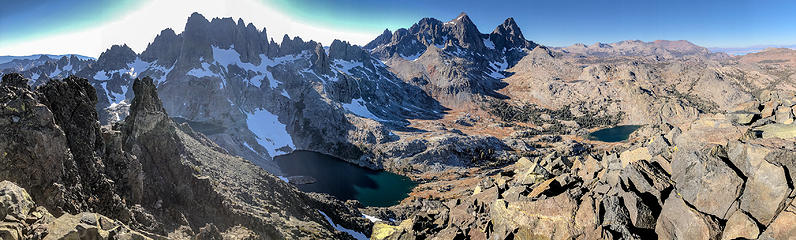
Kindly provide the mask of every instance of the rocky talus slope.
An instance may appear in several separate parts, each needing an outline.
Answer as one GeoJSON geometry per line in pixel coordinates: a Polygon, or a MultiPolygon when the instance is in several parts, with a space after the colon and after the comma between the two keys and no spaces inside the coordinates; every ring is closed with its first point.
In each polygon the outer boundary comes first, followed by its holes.
{"type": "Polygon", "coordinates": [[[52,80],[31,91],[26,79],[17,74],[6,74],[0,84],[0,177],[3,181],[0,197],[4,219],[0,226],[3,239],[59,239],[71,236],[84,238],[181,239],[211,235],[223,235],[227,238],[280,239],[308,238],[312,239],[349,238],[346,234],[336,231],[319,211],[323,211],[338,223],[367,233],[370,225],[357,211],[336,200],[317,195],[309,196],[244,159],[232,156],[186,124],[177,125],[166,115],[151,79],[135,80],[132,89],[137,94],[131,104],[129,117],[125,121],[109,126],[100,127],[94,107],[96,95],[86,79],[71,77],[61,80],[52,80]]]}
{"type": "Polygon", "coordinates": [[[608,145],[596,143],[584,145],[563,142],[539,149],[533,154],[506,165],[452,173],[420,185],[408,200],[386,210],[372,210],[372,214],[401,219],[395,223],[381,222],[374,226],[372,238],[377,239],[728,239],[792,239],[796,234],[796,192],[793,181],[796,168],[796,126],[793,122],[796,109],[796,97],[791,93],[764,91],[755,100],[739,104],[724,112],[704,115],[692,122],[678,127],[666,124],[644,126],[626,143],[608,145]]]}

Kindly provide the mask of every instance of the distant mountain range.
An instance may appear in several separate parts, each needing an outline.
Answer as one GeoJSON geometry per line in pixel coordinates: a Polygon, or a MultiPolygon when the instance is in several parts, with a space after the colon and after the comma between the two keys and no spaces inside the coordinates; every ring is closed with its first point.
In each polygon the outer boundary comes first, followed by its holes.
{"type": "Polygon", "coordinates": [[[0,64],[4,64],[16,60],[35,60],[40,59],[43,57],[51,59],[59,59],[62,57],[66,57],[68,58],[74,56],[82,60],[96,60],[95,58],[81,55],[73,54],[58,55],[46,54],[33,54],[35,55],[21,56],[0,56],[0,64]]]}
{"type": "Polygon", "coordinates": [[[707,48],[712,52],[722,52],[726,53],[730,55],[744,55],[749,53],[753,53],[762,51],[768,48],[785,48],[796,49],[796,44],[792,45],[762,45],[745,47],[723,48],[719,47],[715,47],[707,48]]]}

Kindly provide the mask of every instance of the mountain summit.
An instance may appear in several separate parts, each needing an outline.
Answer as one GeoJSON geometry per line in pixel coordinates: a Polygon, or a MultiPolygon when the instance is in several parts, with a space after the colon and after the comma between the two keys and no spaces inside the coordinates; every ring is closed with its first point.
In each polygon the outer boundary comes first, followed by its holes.
{"type": "Polygon", "coordinates": [[[404,79],[411,79],[433,97],[447,106],[454,107],[473,103],[473,98],[484,96],[504,98],[495,91],[505,86],[501,81],[505,76],[505,70],[511,67],[531,50],[538,46],[534,42],[526,40],[513,18],[508,18],[490,34],[482,34],[467,14],[463,13],[446,23],[433,18],[424,18],[407,29],[403,28],[396,30],[393,34],[384,33],[366,45],[367,49],[393,69],[395,73],[404,79]],[[385,40],[391,35],[390,41],[385,40]]]}

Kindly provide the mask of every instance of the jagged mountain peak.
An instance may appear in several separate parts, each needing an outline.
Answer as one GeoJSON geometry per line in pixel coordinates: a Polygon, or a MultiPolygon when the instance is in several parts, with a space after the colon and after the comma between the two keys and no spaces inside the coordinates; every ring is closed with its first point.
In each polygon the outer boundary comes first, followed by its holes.
{"type": "Polygon", "coordinates": [[[513,18],[511,17],[506,19],[503,23],[496,27],[490,35],[489,33],[489,38],[496,50],[502,50],[514,48],[523,48],[532,49],[538,45],[530,41],[526,40],[520,28],[513,18]]]}
{"type": "Polygon", "coordinates": [[[392,38],[393,34],[389,29],[385,29],[382,33],[382,34],[377,37],[373,40],[366,44],[363,48],[368,49],[373,49],[380,45],[384,44],[389,43],[392,38]]]}
{"type": "Polygon", "coordinates": [[[514,35],[521,38],[524,38],[519,26],[518,26],[513,17],[509,17],[501,24],[496,27],[493,31],[492,33],[495,34],[507,34],[514,35]]]}
{"type": "Polygon", "coordinates": [[[469,17],[466,13],[467,12],[461,12],[458,16],[450,21],[451,22],[461,22],[465,23],[468,22],[472,23],[471,19],[469,17]]]}
{"type": "Polygon", "coordinates": [[[332,43],[329,48],[328,55],[330,61],[339,60],[347,61],[352,62],[361,62],[363,66],[370,69],[374,69],[373,63],[371,61],[371,55],[361,47],[353,45],[348,42],[335,39],[332,43]]]}
{"type": "Polygon", "coordinates": [[[145,61],[153,61],[157,60],[157,64],[170,68],[175,62],[182,44],[182,38],[178,35],[170,28],[166,28],[160,32],[141,54],[141,58],[145,61]]]}
{"type": "Polygon", "coordinates": [[[97,65],[99,70],[106,70],[127,68],[126,64],[130,62],[135,61],[137,54],[128,46],[126,44],[122,45],[114,45],[110,48],[101,54],[97,61],[97,65]]]}
{"type": "Polygon", "coordinates": [[[446,22],[442,22],[434,18],[423,18],[407,29],[402,28],[392,32],[386,31],[363,47],[370,50],[378,57],[389,58],[396,54],[409,59],[415,59],[429,47],[432,46],[449,51],[460,53],[460,49],[473,54],[494,55],[496,51],[503,51],[511,49],[532,49],[539,45],[526,39],[514,18],[508,18],[488,34],[482,34],[467,14],[463,12],[455,18],[446,22]]]}
{"type": "Polygon", "coordinates": [[[201,14],[197,12],[193,12],[188,18],[186,24],[186,30],[188,26],[194,26],[197,24],[209,23],[208,19],[206,18],[201,14]]]}

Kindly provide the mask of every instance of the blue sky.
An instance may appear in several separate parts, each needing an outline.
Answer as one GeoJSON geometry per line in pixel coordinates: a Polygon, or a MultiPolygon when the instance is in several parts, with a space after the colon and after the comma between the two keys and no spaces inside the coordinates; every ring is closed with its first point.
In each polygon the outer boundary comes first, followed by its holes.
{"type": "Polygon", "coordinates": [[[141,52],[161,29],[168,27],[181,31],[190,12],[197,11],[208,17],[240,17],[260,28],[267,27],[269,35],[277,39],[283,34],[295,35],[329,44],[335,37],[363,45],[386,28],[408,27],[423,17],[432,17],[446,21],[465,11],[483,32],[489,32],[507,17],[514,17],[528,39],[550,46],[563,46],[578,43],[611,42],[635,39],[650,41],[659,39],[678,40],[684,39],[706,47],[740,47],[758,45],[791,45],[796,43],[796,1],[626,1],[622,0],[612,1],[461,1],[447,0],[427,1],[421,0],[385,1],[341,0],[336,1],[314,0],[238,0],[234,1],[176,0],[167,1],[147,0],[138,1],[80,0],[65,1],[59,0],[17,1],[2,0],[0,11],[0,55],[17,55],[39,53],[65,54],[74,53],[95,56],[112,44],[127,43],[137,51],[141,52]]]}

